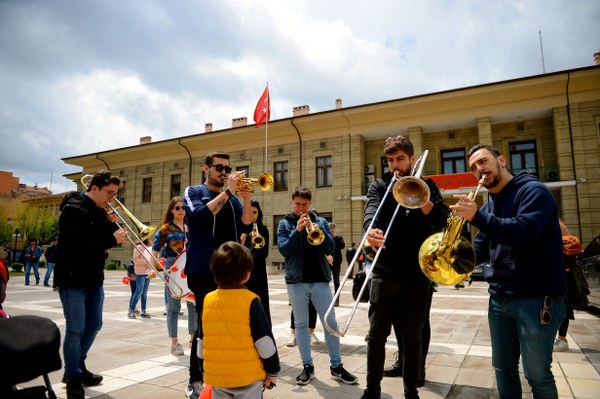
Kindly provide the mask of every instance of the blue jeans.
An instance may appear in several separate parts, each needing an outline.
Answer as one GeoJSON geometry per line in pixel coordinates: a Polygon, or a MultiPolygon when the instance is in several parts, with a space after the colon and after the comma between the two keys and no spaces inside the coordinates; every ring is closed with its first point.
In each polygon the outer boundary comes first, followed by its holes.
{"type": "Polygon", "coordinates": [[[103,287],[85,288],[59,287],[59,294],[63,308],[63,312],[66,322],[66,328],[63,346],[63,352],[65,367],[65,373],[68,379],[73,376],[81,375],[83,367],[85,369],[85,360],[90,349],[98,332],[102,326],[102,313],[104,298],[104,294],[103,287]]]}
{"type": "Polygon", "coordinates": [[[144,313],[146,312],[147,297],[147,293],[150,281],[147,275],[136,274],[136,289],[131,298],[129,308],[132,313],[141,297],[141,312],[144,313]]]}
{"type": "Polygon", "coordinates": [[[25,284],[28,285],[30,284],[30,273],[32,268],[33,268],[34,274],[36,280],[36,284],[39,284],[40,278],[39,271],[38,273],[39,262],[31,262],[27,261],[25,267],[25,284]]]}
{"type": "Polygon", "coordinates": [[[558,398],[557,389],[551,368],[553,345],[556,334],[566,313],[566,308],[564,300],[552,297],[552,305],[548,310],[551,316],[550,324],[542,325],[540,321],[540,313],[543,307],[544,297],[513,299],[507,299],[491,296],[489,300],[488,318],[490,329],[492,348],[492,362],[495,372],[500,398],[521,398],[522,391],[518,367],[520,356],[523,366],[524,374],[532,389],[533,398],[549,399],[558,398]]]}
{"type": "MultiPolygon", "coordinates": [[[[174,298],[169,295],[168,299],[167,322],[168,333],[170,338],[177,338],[178,328],[178,319],[181,306],[181,300],[174,298]]],[[[196,332],[198,325],[198,317],[195,305],[189,301],[185,301],[187,305],[188,313],[188,332],[191,336],[196,332]]]]}
{"type": "Polygon", "coordinates": [[[47,270],[45,274],[44,281],[44,285],[49,285],[49,280],[54,268],[54,263],[52,262],[48,262],[47,265],[47,270]]]}
{"type": "MultiPolygon", "coordinates": [[[[316,309],[322,324],[323,324],[324,316],[333,298],[332,292],[328,282],[318,282],[316,283],[305,283],[287,284],[287,289],[295,319],[296,339],[303,365],[309,365],[314,366],[311,354],[311,347],[308,323],[309,319],[308,305],[310,300],[316,309]]],[[[335,368],[342,364],[341,358],[339,337],[333,335],[324,327],[325,341],[330,359],[330,366],[335,368]]],[[[333,330],[338,330],[337,324],[334,310],[329,314],[328,323],[333,330]]]]}

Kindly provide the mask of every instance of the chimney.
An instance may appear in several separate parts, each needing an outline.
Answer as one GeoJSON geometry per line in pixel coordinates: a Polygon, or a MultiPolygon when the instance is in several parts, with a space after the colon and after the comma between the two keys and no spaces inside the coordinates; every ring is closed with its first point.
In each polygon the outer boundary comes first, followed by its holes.
{"type": "Polygon", "coordinates": [[[205,133],[207,133],[212,132],[213,124],[211,123],[205,123],[205,133]]]}
{"type": "Polygon", "coordinates": [[[598,50],[598,51],[594,53],[594,59],[595,65],[600,65],[600,50],[598,50]]]}
{"type": "Polygon", "coordinates": [[[293,117],[299,116],[306,115],[310,113],[310,110],[309,105],[301,105],[303,106],[299,106],[293,107],[293,117]]]}
{"type": "Polygon", "coordinates": [[[144,137],[140,137],[139,145],[150,144],[152,141],[152,137],[150,136],[142,136],[144,137]]]}
{"type": "Polygon", "coordinates": [[[232,121],[232,128],[247,126],[247,117],[242,117],[238,118],[233,118],[232,121]]]}
{"type": "Polygon", "coordinates": [[[341,109],[343,107],[342,104],[342,99],[339,99],[339,98],[335,100],[336,108],[337,109],[341,109]]]}

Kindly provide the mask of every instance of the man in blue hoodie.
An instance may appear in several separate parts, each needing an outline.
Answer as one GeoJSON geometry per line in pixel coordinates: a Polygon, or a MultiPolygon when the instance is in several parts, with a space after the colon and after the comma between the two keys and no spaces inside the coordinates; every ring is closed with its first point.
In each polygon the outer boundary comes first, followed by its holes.
{"type": "MultiPolygon", "coordinates": [[[[185,272],[190,290],[194,293],[198,315],[202,314],[203,299],[208,293],[218,288],[210,269],[210,258],[217,248],[225,242],[230,241],[239,242],[242,232],[247,234],[252,231],[253,223],[250,204],[252,193],[246,190],[241,180],[245,177],[245,171],[232,171],[230,164],[230,155],[223,152],[210,152],[205,158],[203,169],[207,178],[203,184],[187,187],[184,193],[183,204],[186,214],[189,236],[186,247],[186,259],[185,272]],[[236,197],[234,193],[243,199],[243,203],[236,197]],[[244,190],[239,190],[239,182],[244,190]]],[[[203,385],[203,377],[200,371],[197,353],[197,340],[195,334],[192,344],[190,360],[190,378],[185,393],[188,398],[197,399],[200,395],[203,385]]]]}
{"type": "Polygon", "coordinates": [[[492,362],[495,372],[500,398],[521,398],[522,392],[518,366],[520,356],[523,365],[525,377],[531,386],[534,398],[558,398],[556,384],[551,369],[553,343],[558,329],[565,315],[566,309],[563,299],[566,293],[565,272],[562,254],[562,242],[557,204],[550,190],[535,176],[523,171],[513,176],[506,168],[506,158],[494,147],[478,144],[469,151],[469,167],[477,179],[486,176],[483,185],[489,191],[489,200],[478,211],[476,202],[465,195],[454,195],[460,201],[451,207],[478,229],[473,246],[479,261],[490,260],[490,267],[484,270],[484,277],[489,283],[490,296],[488,314],[492,348],[492,362]]]}

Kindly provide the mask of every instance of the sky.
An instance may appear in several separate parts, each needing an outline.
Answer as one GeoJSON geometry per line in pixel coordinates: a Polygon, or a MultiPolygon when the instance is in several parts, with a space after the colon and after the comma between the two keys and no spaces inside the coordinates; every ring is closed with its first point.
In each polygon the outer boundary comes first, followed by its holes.
{"type": "Polygon", "coordinates": [[[334,109],[338,97],[348,107],[594,65],[593,54],[600,49],[600,2],[596,0],[368,0],[43,0],[0,0],[0,170],[12,172],[24,184],[50,188],[54,194],[76,189],[63,175],[80,171],[78,167],[65,164],[61,158],[136,145],[143,135],[157,141],[204,132],[206,122],[216,130],[231,128],[231,119],[246,116],[250,125],[256,104],[268,81],[271,98],[271,121],[291,117],[294,106],[309,105],[311,113],[334,109]]]}

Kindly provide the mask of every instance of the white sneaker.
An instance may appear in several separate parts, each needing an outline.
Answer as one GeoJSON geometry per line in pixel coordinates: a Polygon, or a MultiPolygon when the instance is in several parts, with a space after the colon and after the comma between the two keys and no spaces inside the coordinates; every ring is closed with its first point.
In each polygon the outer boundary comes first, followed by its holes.
{"type": "Polygon", "coordinates": [[[185,391],[185,394],[187,398],[192,399],[198,399],[203,389],[203,387],[202,382],[192,382],[194,383],[189,383],[185,391]]]}
{"type": "Polygon", "coordinates": [[[568,351],[569,349],[569,347],[568,342],[557,338],[555,342],[553,347],[553,351],[557,352],[568,351]]]}
{"type": "Polygon", "coordinates": [[[287,347],[293,347],[297,345],[296,341],[296,337],[295,334],[290,334],[290,335],[286,344],[287,347]]]}
{"type": "Polygon", "coordinates": [[[176,356],[180,356],[184,355],[184,352],[181,345],[178,343],[171,345],[171,354],[175,355],[176,356]]]}
{"type": "Polygon", "coordinates": [[[310,333],[311,346],[312,345],[316,345],[320,344],[320,341],[314,332],[312,333],[310,333]]]}

